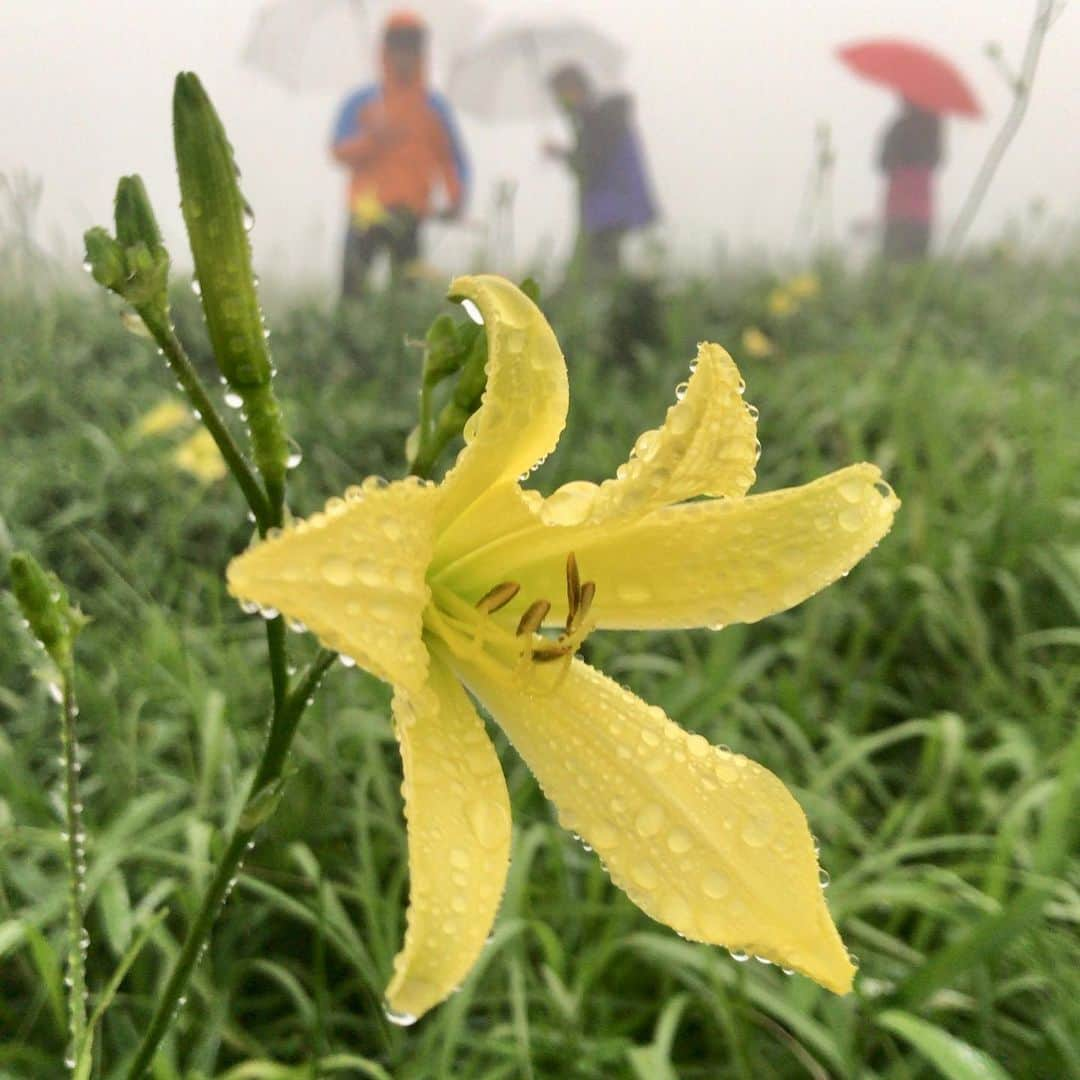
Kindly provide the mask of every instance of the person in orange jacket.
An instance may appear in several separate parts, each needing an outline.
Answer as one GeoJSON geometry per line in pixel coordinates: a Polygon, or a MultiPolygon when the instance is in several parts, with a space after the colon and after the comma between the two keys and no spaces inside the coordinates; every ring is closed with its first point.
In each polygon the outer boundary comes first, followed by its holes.
{"type": "Polygon", "coordinates": [[[420,224],[433,213],[433,195],[441,186],[446,204],[439,216],[448,220],[460,216],[468,188],[469,170],[466,153],[447,100],[426,85],[427,27],[413,13],[399,12],[389,18],[383,37],[381,82],[352,92],[341,106],[332,139],[332,156],[350,171],[348,225],[345,242],[342,296],[358,297],[375,257],[384,250],[388,251],[394,276],[420,255],[420,224]]]}

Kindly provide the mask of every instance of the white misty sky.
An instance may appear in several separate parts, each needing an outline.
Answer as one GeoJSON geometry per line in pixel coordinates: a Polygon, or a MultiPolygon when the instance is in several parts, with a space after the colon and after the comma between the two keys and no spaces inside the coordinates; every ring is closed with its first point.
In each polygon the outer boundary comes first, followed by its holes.
{"type": "MultiPolygon", "coordinates": [[[[988,112],[983,123],[951,122],[947,132],[948,163],[940,187],[943,218],[954,213],[1009,102],[1008,92],[983,51],[994,40],[1018,63],[1035,0],[818,0],[814,3],[777,0],[580,0],[562,5],[523,0],[479,0],[493,18],[570,9],[608,31],[630,51],[625,83],[637,98],[638,115],[665,215],[661,235],[687,259],[703,260],[721,238],[736,251],[764,248],[779,255],[790,251],[818,121],[830,123],[838,155],[833,200],[837,236],[876,213],[880,184],[871,164],[880,132],[895,108],[890,95],[852,77],[831,55],[836,44],[866,36],[900,35],[933,44],[966,72],[988,112]]],[[[4,0],[0,8],[0,172],[23,167],[46,183],[39,232],[48,245],[77,257],[83,228],[108,221],[116,177],[136,170],[145,177],[176,253],[183,251],[169,124],[172,76],[182,68],[202,76],[225,121],[242,167],[246,194],[257,212],[256,253],[263,273],[309,277],[336,272],[345,178],[329,164],[325,147],[337,95],[292,96],[240,64],[239,56],[260,0],[4,0]]],[[[1075,222],[1080,191],[1080,94],[1075,60],[1080,54],[1080,15],[1073,5],[1057,22],[1048,40],[1027,121],[993,189],[977,232],[990,235],[1040,197],[1060,217],[1075,222]]],[[[516,221],[519,252],[563,251],[571,235],[572,195],[565,175],[538,155],[539,140],[560,132],[557,118],[511,129],[463,119],[478,176],[471,212],[479,230],[499,177],[520,181],[516,221]]],[[[446,272],[459,268],[481,233],[432,228],[430,258],[446,272]]]]}

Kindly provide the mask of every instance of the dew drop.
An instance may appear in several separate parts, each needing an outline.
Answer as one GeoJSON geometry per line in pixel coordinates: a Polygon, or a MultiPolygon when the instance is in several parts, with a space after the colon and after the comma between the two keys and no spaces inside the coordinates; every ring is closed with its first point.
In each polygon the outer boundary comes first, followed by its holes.
{"type": "Polygon", "coordinates": [[[322,577],[328,584],[336,586],[346,586],[353,580],[354,572],[351,563],[342,557],[333,556],[328,558],[322,563],[321,570],[322,577]]]}
{"type": "Polygon", "coordinates": [[[227,406],[234,409],[240,408],[243,404],[243,399],[241,395],[234,391],[227,391],[224,396],[224,401],[227,406]]]}
{"type": "Polygon", "coordinates": [[[827,870],[823,868],[819,868],[819,873],[818,877],[821,888],[824,889],[828,888],[831,880],[830,876],[827,870]]]}
{"type": "Polygon", "coordinates": [[[729,954],[731,959],[739,963],[743,963],[749,960],[749,953],[739,950],[729,950],[729,954]]]}
{"type": "Polygon", "coordinates": [[[675,396],[678,401],[682,401],[686,396],[689,389],[689,383],[684,381],[678,384],[675,389],[675,396]]]}
{"type": "Polygon", "coordinates": [[[202,293],[202,289],[201,284],[198,278],[193,277],[191,281],[191,290],[197,297],[201,297],[202,293]]]}
{"type": "Polygon", "coordinates": [[[667,835],[667,844],[670,850],[676,854],[680,854],[689,850],[692,845],[692,839],[689,833],[684,830],[679,828],[675,828],[667,835]]]}
{"type": "Polygon", "coordinates": [[[640,836],[648,838],[660,831],[664,820],[664,812],[658,804],[647,804],[639,812],[635,820],[635,827],[640,836]]]}
{"type": "Polygon", "coordinates": [[[718,870],[713,870],[706,873],[702,881],[702,889],[709,898],[720,899],[728,893],[730,886],[730,880],[725,872],[718,870]]]}
{"type": "Polygon", "coordinates": [[[250,232],[254,226],[255,222],[255,215],[253,210],[249,204],[245,202],[243,209],[243,226],[246,231],[250,232]]]}
{"type": "Polygon", "coordinates": [[[59,684],[51,681],[48,685],[48,692],[49,696],[55,703],[60,704],[63,702],[63,692],[59,684]]]}
{"type": "Polygon", "coordinates": [[[484,319],[482,314],[475,302],[468,298],[464,298],[462,302],[463,309],[471,320],[477,324],[483,325],[484,319]]]}
{"type": "Polygon", "coordinates": [[[396,1026],[403,1027],[407,1027],[416,1023],[417,1017],[411,1013],[395,1011],[388,1004],[384,1004],[384,1013],[388,1021],[396,1026]]]}

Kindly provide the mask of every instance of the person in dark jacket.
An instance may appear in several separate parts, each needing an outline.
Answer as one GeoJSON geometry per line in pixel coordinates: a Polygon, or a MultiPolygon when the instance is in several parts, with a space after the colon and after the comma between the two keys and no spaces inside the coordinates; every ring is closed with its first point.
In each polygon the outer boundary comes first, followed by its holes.
{"type": "Polygon", "coordinates": [[[584,69],[570,63],[557,69],[548,80],[551,91],[573,126],[576,141],[569,147],[550,141],[543,148],[547,155],[565,163],[576,176],[579,192],[579,222],[578,257],[587,280],[596,281],[612,277],[620,270],[622,241],[628,232],[647,226],[656,219],[657,210],[640,140],[633,124],[631,99],[627,94],[597,95],[584,69]]]}
{"type": "Polygon", "coordinates": [[[889,127],[883,140],[878,163],[887,178],[884,212],[883,257],[891,261],[907,261],[925,258],[929,251],[933,220],[933,173],[942,160],[942,124],[939,116],[905,100],[900,115],[889,127]]]}

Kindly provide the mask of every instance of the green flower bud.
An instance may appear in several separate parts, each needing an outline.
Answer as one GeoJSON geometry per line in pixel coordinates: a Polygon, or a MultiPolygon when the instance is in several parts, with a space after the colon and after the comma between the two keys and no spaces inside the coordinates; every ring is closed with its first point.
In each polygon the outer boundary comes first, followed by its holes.
{"type": "Polygon", "coordinates": [[[231,390],[241,397],[252,442],[253,456],[265,482],[270,503],[281,510],[289,446],[280,411],[271,388],[272,369],[257,292],[248,233],[252,216],[238,185],[238,173],[222,122],[196,75],[182,72],[176,79],[173,102],[174,141],[182,199],[181,205],[191,244],[202,303],[216,361],[231,390]]]}
{"type": "Polygon", "coordinates": [[[45,571],[29,553],[17,552],[11,558],[9,566],[13,593],[31,632],[58,666],[66,668],[71,662],[73,640],[88,620],[77,608],[70,606],[66,590],[55,574],[45,571]]]}
{"type": "Polygon", "coordinates": [[[104,228],[96,227],[87,231],[84,235],[87,266],[97,283],[123,296],[123,288],[128,276],[123,252],[119,244],[104,228]]]}

